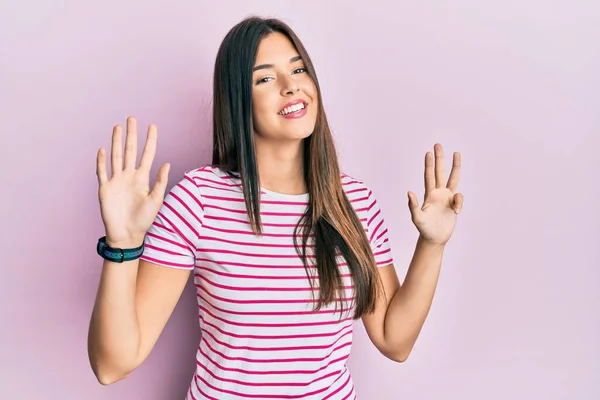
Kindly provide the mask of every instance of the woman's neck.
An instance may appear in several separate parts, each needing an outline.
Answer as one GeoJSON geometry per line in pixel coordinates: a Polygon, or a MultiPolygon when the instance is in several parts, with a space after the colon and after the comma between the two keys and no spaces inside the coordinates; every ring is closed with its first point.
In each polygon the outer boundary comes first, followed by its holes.
{"type": "Polygon", "coordinates": [[[270,191],[286,194],[303,194],[307,192],[307,188],[304,178],[303,148],[302,141],[281,143],[277,145],[262,143],[256,143],[256,156],[260,186],[270,191]]]}

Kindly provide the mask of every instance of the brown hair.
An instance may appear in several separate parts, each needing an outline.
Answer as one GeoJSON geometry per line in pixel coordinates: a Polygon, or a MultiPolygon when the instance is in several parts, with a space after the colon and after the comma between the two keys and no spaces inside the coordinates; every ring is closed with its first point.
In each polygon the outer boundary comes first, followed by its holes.
{"type": "Polygon", "coordinates": [[[259,43],[263,37],[275,32],[283,33],[291,41],[304,61],[307,72],[314,82],[319,98],[316,124],[313,133],[303,141],[304,155],[304,176],[309,194],[308,206],[294,231],[296,249],[304,264],[308,278],[314,293],[314,277],[310,272],[311,266],[316,268],[320,294],[315,310],[335,301],[337,306],[339,300],[341,314],[345,293],[337,259],[340,254],[347,262],[354,286],[355,320],[367,313],[373,312],[382,286],[368,238],[358,217],[342,188],[341,175],[333,139],[323,106],[320,86],[311,60],[301,41],[289,26],[280,20],[250,17],[235,25],[228,33],[219,48],[215,63],[214,82],[213,134],[214,139],[212,164],[227,172],[236,172],[243,176],[242,187],[249,220],[255,234],[260,235],[262,231],[260,212],[260,189],[254,149],[254,133],[252,127],[252,73],[259,43]],[[307,254],[307,246],[310,234],[314,235],[315,261],[313,266],[309,265],[307,254]]]}

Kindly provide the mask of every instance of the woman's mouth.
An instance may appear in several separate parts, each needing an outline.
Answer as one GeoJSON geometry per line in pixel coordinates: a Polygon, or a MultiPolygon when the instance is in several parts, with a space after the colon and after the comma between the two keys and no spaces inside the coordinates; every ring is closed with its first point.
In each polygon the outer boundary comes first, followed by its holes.
{"type": "Polygon", "coordinates": [[[283,108],[278,114],[287,119],[299,118],[304,116],[307,112],[308,103],[300,102],[294,102],[294,104],[289,105],[283,108]]]}

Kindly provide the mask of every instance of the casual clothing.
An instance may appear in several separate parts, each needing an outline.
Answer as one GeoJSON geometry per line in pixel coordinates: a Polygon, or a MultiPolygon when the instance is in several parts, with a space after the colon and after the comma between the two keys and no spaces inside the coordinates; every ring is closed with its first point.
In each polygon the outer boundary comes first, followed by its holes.
{"type": "MultiPolygon", "coordinates": [[[[333,304],[315,312],[310,286],[303,264],[294,247],[293,230],[308,205],[308,195],[285,195],[261,189],[262,237],[255,237],[248,222],[239,175],[232,177],[214,166],[205,166],[185,173],[184,178],[169,191],[153,224],[146,236],[143,260],[169,267],[193,270],[202,336],[196,355],[197,367],[185,400],[199,399],[315,399],[350,400],[356,397],[351,375],[345,365],[351,349],[353,328],[352,312],[341,315],[333,304]]],[[[343,188],[359,217],[370,241],[377,265],[384,266],[393,262],[387,231],[381,211],[373,194],[365,184],[346,175],[342,175],[343,188]]],[[[352,298],[353,288],[348,268],[341,257],[339,262],[348,300],[352,298]]]]}

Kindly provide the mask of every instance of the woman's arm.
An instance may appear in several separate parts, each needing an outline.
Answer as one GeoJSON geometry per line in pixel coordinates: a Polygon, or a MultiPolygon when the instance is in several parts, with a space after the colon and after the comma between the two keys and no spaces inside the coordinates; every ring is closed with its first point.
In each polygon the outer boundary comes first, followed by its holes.
{"type": "MultiPolygon", "coordinates": [[[[182,293],[190,274],[190,270],[169,268],[138,259],[121,263],[115,263],[105,259],[88,334],[88,353],[91,366],[99,382],[104,385],[111,384],[124,378],[141,364],[150,353],[174,309],[182,293]]],[[[133,245],[110,245],[114,247],[136,247],[139,243],[133,245]]]]}
{"type": "Polygon", "coordinates": [[[386,298],[381,300],[373,314],[365,315],[363,321],[368,334],[375,346],[387,357],[398,362],[406,361],[416,341],[428,314],[432,303],[440,271],[444,246],[429,244],[419,237],[414,254],[403,284],[399,285],[394,265],[379,268],[386,293],[386,298]]]}
{"type": "Polygon", "coordinates": [[[463,195],[456,192],[461,168],[461,153],[454,152],[452,170],[446,183],[445,176],[442,145],[436,143],[433,154],[427,151],[425,158],[425,193],[423,205],[419,206],[418,199],[414,193],[408,191],[409,205],[412,220],[419,232],[419,237],[414,254],[402,286],[400,286],[393,265],[379,268],[386,293],[386,298],[380,300],[374,313],[362,318],[368,333],[376,347],[385,355],[396,361],[402,362],[408,357],[417,339],[431,306],[440,271],[445,246],[453,233],[458,215],[463,205],[463,195]]]}

